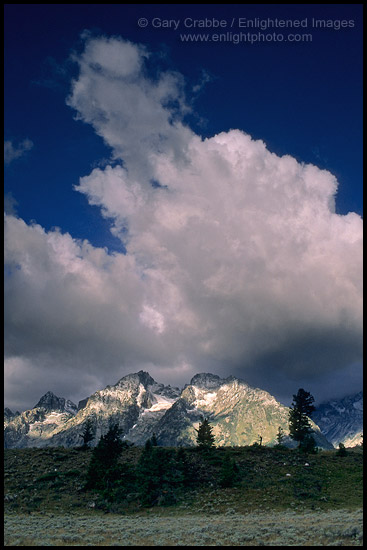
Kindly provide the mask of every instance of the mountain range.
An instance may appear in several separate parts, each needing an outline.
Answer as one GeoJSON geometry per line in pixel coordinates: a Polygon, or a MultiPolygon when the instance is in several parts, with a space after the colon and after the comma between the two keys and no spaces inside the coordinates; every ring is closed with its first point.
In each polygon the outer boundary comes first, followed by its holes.
{"type": "Polygon", "coordinates": [[[316,410],[312,417],[328,440],[336,447],[341,441],[346,447],[350,447],[361,444],[363,431],[363,391],[358,393],[338,400],[334,400],[321,404],[316,410]]]}
{"type": "MultiPolygon", "coordinates": [[[[102,434],[106,433],[111,422],[117,422],[122,430],[123,438],[137,445],[143,445],[155,433],[159,445],[178,446],[195,445],[198,425],[203,417],[207,417],[212,425],[216,446],[250,445],[256,442],[265,445],[275,445],[279,426],[285,434],[284,444],[295,447],[295,442],[289,438],[288,415],[289,409],[266,391],[251,387],[242,380],[231,376],[224,379],[209,373],[196,374],[183,389],[158,383],[146,372],[140,371],[123,377],[114,385],[98,391],[79,402],[78,406],[66,399],[57,397],[51,392],[47,392],[32,409],[19,413],[4,409],[4,448],[15,448],[57,446],[72,447],[82,444],[81,434],[88,418],[91,422],[95,437],[91,445],[96,445],[102,434]]],[[[343,439],[346,445],[358,443],[358,432],[361,428],[360,416],[363,400],[361,392],[358,399],[345,401],[344,416],[336,404],[324,404],[322,410],[316,412],[311,423],[317,446],[330,450],[343,439]]]]}

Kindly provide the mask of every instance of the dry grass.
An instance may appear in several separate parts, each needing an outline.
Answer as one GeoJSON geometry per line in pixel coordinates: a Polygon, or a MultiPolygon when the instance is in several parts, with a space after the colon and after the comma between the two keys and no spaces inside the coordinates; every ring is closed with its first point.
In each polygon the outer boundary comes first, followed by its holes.
{"type": "Polygon", "coordinates": [[[230,509],[226,514],[210,515],[189,514],[177,516],[161,515],[156,510],[148,514],[129,516],[103,514],[99,512],[83,515],[49,514],[6,514],[5,519],[5,546],[12,546],[248,546],[363,546],[362,511],[339,510],[332,512],[268,512],[243,514],[231,513],[230,509]]]}

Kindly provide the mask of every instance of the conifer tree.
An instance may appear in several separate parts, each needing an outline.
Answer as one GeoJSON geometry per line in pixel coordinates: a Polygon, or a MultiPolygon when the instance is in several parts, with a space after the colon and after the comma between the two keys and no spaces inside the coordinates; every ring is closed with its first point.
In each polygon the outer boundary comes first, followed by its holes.
{"type": "Polygon", "coordinates": [[[92,420],[88,417],[84,425],[84,428],[82,433],[79,437],[83,438],[83,443],[81,447],[81,449],[86,450],[88,447],[89,442],[93,440],[95,436],[93,432],[93,425],[92,420]]]}
{"type": "Polygon", "coordinates": [[[101,436],[100,440],[94,449],[86,476],[86,488],[94,488],[103,490],[110,488],[114,480],[118,479],[121,473],[117,461],[123,449],[128,446],[126,442],[122,442],[120,438],[122,431],[117,424],[111,424],[107,433],[101,436]]]}
{"type": "Polygon", "coordinates": [[[279,446],[283,444],[284,438],[285,437],[284,432],[281,426],[279,426],[278,429],[277,435],[276,437],[277,441],[277,445],[279,445],[279,446]]]}
{"type": "Polygon", "coordinates": [[[187,487],[194,484],[197,480],[194,470],[188,459],[187,452],[181,447],[177,450],[176,461],[176,466],[178,473],[178,479],[184,487],[187,487]]]}
{"type": "Polygon", "coordinates": [[[312,430],[309,417],[315,409],[313,405],[314,399],[310,393],[301,388],[298,391],[297,395],[293,395],[293,401],[289,413],[289,425],[290,437],[299,443],[299,447],[302,447],[302,444],[307,442],[309,445],[312,430]]]}
{"type": "Polygon", "coordinates": [[[231,458],[229,453],[227,452],[224,456],[221,469],[219,481],[221,487],[233,487],[238,479],[239,470],[235,460],[231,458]]]}
{"type": "Polygon", "coordinates": [[[309,433],[308,432],[300,442],[299,445],[299,450],[304,453],[306,454],[311,453],[311,454],[315,454],[317,453],[317,449],[315,440],[311,434],[309,433]]]}
{"type": "Polygon", "coordinates": [[[148,455],[148,453],[150,457],[152,449],[153,446],[152,441],[150,438],[145,442],[144,449],[145,455],[148,455]]]}
{"type": "Polygon", "coordinates": [[[214,443],[215,439],[214,435],[212,433],[212,426],[210,426],[208,418],[202,418],[202,422],[199,424],[199,428],[197,430],[197,444],[199,448],[209,448],[214,447],[214,443]]]}
{"type": "Polygon", "coordinates": [[[338,450],[337,450],[335,455],[343,457],[348,455],[346,454],[348,454],[344,444],[341,442],[340,441],[338,450]]]}
{"type": "Polygon", "coordinates": [[[176,453],[174,449],[170,449],[153,446],[150,439],[148,439],[142,452],[137,467],[137,480],[141,506],[163,505],[176,504],[176,490],[182,483],[182,476],[177,467],[176,460],[176,453]]]}

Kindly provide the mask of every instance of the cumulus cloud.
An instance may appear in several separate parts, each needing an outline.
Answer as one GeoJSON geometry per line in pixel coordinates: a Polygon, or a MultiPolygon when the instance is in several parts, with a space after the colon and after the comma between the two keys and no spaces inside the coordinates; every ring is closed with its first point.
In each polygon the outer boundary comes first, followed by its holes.
{"type": "Polygon", "coordinates": [[[33,142],[27,138],[15,146],[11,140],[4,140],[4,160],[5,164],[9,164],[13,161],[21,157],[33,147],[33,142]]]}
{"type": "Polygon", "coordinates": [[[145,48],[117,38],[87,39],[84,53],[73,57],[79,65],[79,74],[72,84],[72,91],[66,102],[77,111],[76,118],[92,125],[97,132],[113,150],[114,156],[129,164],[130,176],[138,178],[141,184],[149,183],[154,167],[154,154],[163,150],[173,156],[176,160],[183,158],[188,135],[192,134],[181,122],[182,115],[188,112],[189,108],[185,101],[182,75],[173,71],[159,72],[149,77],[144,62],[150,55],[145,48]]]}
{"type": "Polygon", "coordinates": [[[236,129],[203,139],[186,126],[183,119],[188,111],[182,76],[173,72],[149,72],[146,63],[150,55],[145,48],[117,38],[88,38],[83,53],[73,56],[80,69],[67,100],[78,118],[91,125],[111,148],[114,165],[94,169],[89,176],[81,178],[76,190],[86,196],[90,204],[100,206],[102,215],[110,219],[114,235],[122,240],[127,253],[109,253],[54,230],[47,232],[37,225],[28,225],[15,216],[6,216],[6,349],[8,361],[47,366],[53,373],[62,366],[81,384],[87,378],[101,385],[143,366],[160,380],[181,384],[188,381],[192,374],[205,370],[225,375],[234,374],[267,389],[279,389],[279,381],[293,392],[298,381],[338,374],[361,360],[362,337],[362,219],[352,212],[345,216],[335,214],[336,179],[330,172],[270,152],[264,143],[236,129]]]}

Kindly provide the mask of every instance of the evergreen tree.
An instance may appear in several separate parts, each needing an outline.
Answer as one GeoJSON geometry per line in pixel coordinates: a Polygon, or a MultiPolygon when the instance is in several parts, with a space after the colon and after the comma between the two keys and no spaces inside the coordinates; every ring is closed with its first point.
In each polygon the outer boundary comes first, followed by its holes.
{"type": "Polygon", "coordinates": [[[150,439],[148,439],[145,444],[144,448],[146,455],[151,454],[152,448],[153,447],[152,440],[150,439]]]}
{"type": "Polygon", "coordinates": [[[81,449],[86,450],[88,447],[89,442],[93,440],[95,436],[93,432],[93,425],[92,420],[88,417],[84,425],[84,428],[82,433],[79,437],[83,438],[83,443],[81,447],[81,449]]]}
{"type": "Polygon", "coordinates": [[[336,453],[337,456],[341,456],[342,457],[347,456],[347,454],[348,454],[344,444],[341,441],[339,444],[339,447],[336,453]]]}
{"type": "Polygon", "coordinates": [[[150,438],[145,445],[144,449],[141,454],[137,468],[137,477],[138,489],[142,506],[165,505],[171,505],[177,502],[176,490],[182,485],[183,477],[176,463],[176,450],[152,446],[150,438]]]}
{"type": "Polygon", "coordinates": [[[293,395],[293,401],[289,413],[289,423],[290,437],[299,442],[299,446],[301,446],[304,439],[312,433],[311,425],[308,417],[311,415],[315,408],[312,404],[314,400],[313,396],[308,392],[301,388],[298,391],[297,395],[293,395]]]}
{"type": "Polygon", "coordinates": [[[231,458],[229,453],[227,452],[224,456],[223,460],[220,474],[219,483],[221,487],[233,487],[238,479],[239,470],[235,460],[231,458]]]}
{"type": "Polygon", "coordinates": [[[315,454],[317,453],[317,449],[315,440],[312,435],[309,433],[304,436],[304,438],[300,441],[299,446],[299,450],[304,453],[307,454],[315,454]]]}
{"type": "Polygon", "coordinates": [[[180,447],[177,452],[176,459],[176,465],[178,472],[178,477],[183,486],[187,487],[196,483],[197,479],[193,466],[188,459],[187,453],[184,448],[180,447]]]}
{"type": "Polygon", "coordinates": [[[100,440],[94,449],[86,476],[86,488],[93,488],[103,490],[110,489],[112,485],[121,475],[121,469],[118,464],[117,460],[121,454],[123,449],[129,445],[125,442],[122,442],[120,438],[122,431],[117,424],[111,424],[107,433],[101,436],[100,440]]]}
{"type": "Polygon", "coordinates": [[[212,433],[212,426],[210,426],[208,418],[202,418],[202,422],[199,424],[199,428],[197,430],[197,444],[199,448],[209,448],[214,447],[214,443],[215,439],[214,435],[212,433]]]}
{"type": "Polygon", "coordinates": [[[277,440],[277,445],[279,446],[283,445],[283,443],[285,436],[284,432],[281,426],[279,426],[276,438],[277,440]]]}

